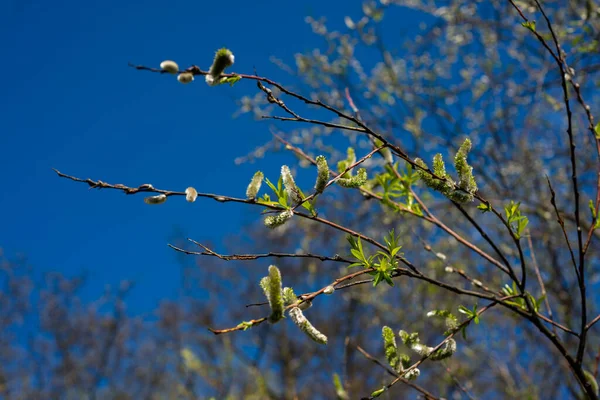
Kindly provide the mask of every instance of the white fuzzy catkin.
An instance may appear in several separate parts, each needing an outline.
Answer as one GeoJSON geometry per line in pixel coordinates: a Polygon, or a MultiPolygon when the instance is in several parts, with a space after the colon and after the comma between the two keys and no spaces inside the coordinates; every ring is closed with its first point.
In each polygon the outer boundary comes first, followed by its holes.
{"type": "Polygon", "coordinates": [[[183,84],[187,84],[193,81],[194,79],[193,73],[185,72],[180,74],[179,74],[177,78],[179,82],[183,84]]]}
{"type": "Polygon", "coordinates": [[[164,60],[166,61],[161,62],[160,67],[163,71],[173,74],[177,74],[179,70],[179,67],[177,63],[173,61],[169,60],[164,60]]]}
{"type": "Polygon", "coordinates": [[[257,171],[254,175],[250,183],[247,188],[246,193],[246,195],[247,199],[251,200],[255,200],[259,191],[261,187],[262,181],[264,177],[263,173],[261,171],[257,171]]]}
{"type": "Polygon", "coordinates": [[[191,187],[189,187],[185,190],[186,196],[186,200],[189,202],[195,202],[198,196],[198,194],[195,188],[191,187]]]}
{"type": "Polygon", "coordinates": [[[281,174],[282,180],[288,196],[288,199],[294,204],[300,203],[302,201],[302,197],[301,197],[290,170],[286,164],[281,167],[281,174]]]}
{"type": "Polygon", "coordinates": [[[323,293],[329,295],[333,293],[334,293],[335,289],[332,285],[330,285],[325,288],[323,293]]]}
{"type": "Polygon", "coordinates": [[[284,224],[286,222],[293,216],[293,212],[290,210],[286,210],[274,216],[271,216],[273,215],[267,216],[264,220],[264,224],[269,228],[273,229],[284,224]]]}
{"type": "Polygon", "coordinates": [[[298,307],[294,307],[290,309],[289,314],[293,322],[305,333],[313,340],[318,343],[323,344],[327,344],[327,337],[317,330],[306,318],[298,307]]]}

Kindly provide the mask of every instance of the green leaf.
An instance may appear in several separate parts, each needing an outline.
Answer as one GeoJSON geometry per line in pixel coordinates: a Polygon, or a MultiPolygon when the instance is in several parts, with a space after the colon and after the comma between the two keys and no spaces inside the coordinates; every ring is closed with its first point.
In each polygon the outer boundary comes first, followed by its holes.
{"type": "Polygon", "coordinates": [[[219,80],[218,84],[222,84],[229,83],[231,87],[232,86],[240,80],[242,79],[242,77],[238,75],[234,75],[230,77],[224,77],[219,80]]]}
{"type": "Polygon", "coordinates": [[[375,287],[380,283],[382,279],[382,275],[379,273],[378,272],[375,276],[373,283],[374,288],[375,287]]]}
{"type": "Polygon", "coordinates": [[[478,205],[477,208],[483,212],[481,213],[484,213],[492,211],[492,209],[491,204],[482,203],[478,205]]]}
{"type": "Polygon", "coordinates": [[[384,386],[382,389],[376,390],[371,393],[371,397],[379,397],[386,389],[384,386]]]}
{"type": "Polygon", "coordinates": [[[536,307],[536,311],[540,309],[540,307],[545,299],[546,297],[546,295],[542,295],[540,298],[535,301],[536,307]]]}
{"type": "Polygon", "coordinates": [[[461,305],[458,306],[458,311],[470,317],[472,315],[471,310],[461,305]]]}
{"type": "Polygon", "coordinates": [[[594,128],[596,138],[600,138],[600,121],[594,128]]]}
{"type": "Polygon", "coordinates": [[[265,178],[265,180],[266,184],[270,187],[275,194],[278,194],[278,190],[277,189],[273,184],[268,178],[265,178]]]}
{"type": "Polygon", "coordinates": [[[533,21],[529,21],[521,23],[522,26],[526,28],[532,32],[536,32],[536,22],[532,20],[533,21]]]}
{"type": "Polygon", "coordinates": [[[351,253],[355,258],[360,260],[364,260],[364,256],[356,249],[351,249],[351,253]]]}

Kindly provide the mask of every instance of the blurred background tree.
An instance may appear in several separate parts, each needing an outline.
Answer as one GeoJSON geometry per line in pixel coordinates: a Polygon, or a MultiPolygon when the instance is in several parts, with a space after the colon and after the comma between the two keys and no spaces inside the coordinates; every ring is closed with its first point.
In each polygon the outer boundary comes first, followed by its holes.
{"type": "MultiPolygon", "coordinates": [[[[562,326],[543,323],[572,355],[577,354],[581,335],[581,285],[572,263],[578,264],[577,224],[586,242],[588,232],[593,232],[586,257],[587,323],[600,312],[596,292],[599,276],[598,231],[587,201],[597,202],[598,162],[597,143],[584,105],[594,114],[597,108],[600,26],[600,6],[593,1],[543,1],[543,6],[564,55],[563,72],[541,40],[555,50],[553,38],[536,1],[382,1],[365,1],[359,14],[340,13],[338,21],[327,22],[316,15],[305,19],[323,45],[297,54],[294,60],[272,58],[287,76],[279,81],[288,89],[352,115],[407,153],[428,163],[437,152],[449,160],[467,137],[474,143],[468,158],[481,193],[498,211],[514,200],[529,221],[517,245],[497,218],[476,208],[480,201],[460,206],[421,184],[386,201],[333,185],[315,203],[319,216],[379,241],[393,228],[406,258],[429,278],[463,289],[498,294],[512,280],[489,260],[502,256],[521,277],[523,266],[528,277],[526,289],[539,302],[540,313],[562,326]],[[572,175],[572,157],[567,120],[576,152],[580,222],[575,219],[572,175]],[[396,22],[401,14],[419,28],[406,31],[396,22]],[[566,117],[563,84],[568,88],[571,117],[566,117]],[[573,262],[557,214],[562,222],[576,258],[573,262]],[[425,214],[430,220],[403,211],[399,204],[425,214]],[[534,24],[523,25],[518,9],[534,24]],[[577,82],[580,92],[567,84],[577,82]]],[[[306,317],[328,337],[327,347],[312,342],[289,321],[216,336],[206,329],[230,326],[269,314],[268,305],[247,307],[265,300],[258,282],[271,263],[279,266],[285,284],[300,294],[318,290],[350,272],[344,262],[292,257],[227,262],[211,255],[181,257],[185,272],[184,294],[176,300],[163,302],[153,315],[131,315],[125,306],[132,283],[125,282],[91,304],[80,299],[77,292],[86,279],[49,274],[43,282],[34,282],[24,261],[4,259],[0,310],[0,391],[6,399],[60,398],[87,399],[306,399],[363,397],[395,379],[386,368],[381,327],[420,333],[421,341],[433,346],[443,338],[444,321],[425,317],[428,311],[489,304],[407,276],[394,276],[395,286],[359,284],[316,298],[306,317]],[[20,320],[36,328],[23,338],[20,320]],[[382,361],[383,368],[365,354],[382,361]]],[[[468,326],[466,338],[457,335],[458,352],[444,362],[425,362],[415,383],[429,394],[403,384],[394,385],[379,398],[526,398],[530,399],[585,398],[563,354],[530,321],[505,308],[496,307],[481,315],[479,324],[468,326]]],[[[301,189],[312,187],[316,171],[309,160],[325,154],[331,168],[347,157],[346,148],[353,147],[359,159],[373,149],[373,140],[362,132],[271,119],[269,127],[275,138],[235,161],[244,164],[283,151],[301,189]]],[[[210,248],[217,253],[246,254],[276,252],[351,257],[345,234],[309,219],[294,218],[276,230],[267,230],[257,212],[254,225],[232,228],[227,248],[210,248]]],[[[239,100],[238,118],[249,120],[282,115],[280,106],[260,90],[239,100]]],[[[371,179],[365,187],[376,193],[388,193],[380,179],[397,179],[385,157],[376,156],[363,161],[371,179]]],[[[318,107],[305,106],[271,86],[273,95],[303,117],[342,125],[348,122],[318,107]]],[[[593,325],[583,353],[583,368],[596,377],[600,358],[600,341],[593,325]]],[[[182,250],[209,252],[179,237],[171,243],[182,250]]],[[[398,174],[405,174],[407,164],[396,156],[398,174]]],[[[243,79],[235,85],[254,90],[253,83],[243,79]]],[[[232,197],[245,188],[232,188],[232,197]]]]}

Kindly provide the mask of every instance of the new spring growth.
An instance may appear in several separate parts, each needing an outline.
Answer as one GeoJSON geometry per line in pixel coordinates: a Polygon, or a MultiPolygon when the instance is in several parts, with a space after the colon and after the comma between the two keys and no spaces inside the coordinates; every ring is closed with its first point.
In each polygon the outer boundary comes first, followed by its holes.
{"type": "Polygon", "coordinates": [[[294,307],[290,309],[289,314],[294,323],[308,336],[314,341],[321,344],[327,344],[327,337],[316,329],[306,318],[302,312],[299,307],[294,307]]]}
{"type": "Polygon", "coordinates": [[[294,179],[288,166],[284,165],[281,168],[281,175],[283,183],[287,193],[288,197],[293,204],[297,204],[302,201],[302,197],[295,183],[294,179]]]}
{"type": "Polygon", "coordinates": [[[198,196],[198,194],[195,188],[191,187],[187,187],[185,191],[186,197],[186,201],[191,202],[195,202],[198,196]]]}
{"type": "Polygon", "coordinates": [[[160,204],[164,203],[167,199],[167,196],[164,194],[159,194],[161,195],[151,196],[144,198],[144,202],[147,204],[153,205],[160,204]]]}
{"type": "MultiPolygon", "coordinates": [[[[354,149],[350,146],[347,150],[347,158],[344,160],[339,161],[337,164],[337,169],[339,173],[341,173],[345,171],[348,167],[356,162],[356,157],[354,149]]],[[[346,172],[342,175],[342,178],[348,178],[352,175],[352,171],[351,170],[346,172]]]]}
{"type": "Polygon", "coordinates": [[[357,175],[349,178],[341,178],[336,182],[341,186],[347,188],[358,188],[366,183],[367,179],[367,173],[365,168],[360,168],[357,173],[357,175]]]}
{"type": "MultiPolygon", "coordinates": [[[[379,152],[387,163],[392,164],[393,164],[393,157],[391,151],[388,147],[382,148],[379,152]]],[[[375,137],[374,142],[374,143],[377,148],[382,146],[384,143],[380,139],[376,138],[375,137]]]]}
{"type": "Polygon", "coordinates": [[[326,287],[323,292],[324,294],[329,295],[333,294],[335,290],[334,286],[330,285],[326,287]]]}
{"type": "Polygon", "coordinates": [[[329,169],[326,158],[322,155],[318,155],[315,160],[317,165],[317,178],[315,186],[315,191],[319,194],[323,192],[325,188],[329,178],[329,169]]]}
{"type": "Polygon", "coordinates": [[[216,52],[215,57],[207,75],[206,75],[205,79],[208,84],[212,86],[218,84],[220,75],[224,72],[226,68],[231,66],[234,62],[234,55],[229,49],[225,48],[221,48],[216,52]]]}
{"type": "Polygon", "coordinates": [[[248,200],[255,200],[260,189],[264,177],[263,172],[259,171],[254,174],[254,175],[250,183],[247,188],[246,192],[246,196],[248,200]]]}
{"type": "Polygon", "coordinates": [[[597,396],[599,393],[599,386],[595,378],[594,374],[586,370],[583,370],[584,375],[587,381],[592,388],[594,392],[595,392],[597,396]]]}
{"type": "Polygon", "coordinates": [[[384,326],[382,329],[382,334],[384,342],[384,349],[386,358],[390,366],[396,371],[400,371],[402,369],[399,356],[394,333],[390,327],[384,326]]]}
{"type": "Polygon", "coordinates": [[[456,345],[456,341],[450,337],[444,344],[442,348],[440,348],[431,354],[429,358],[430,360],[437,361],[445,359],[451,357],[456,351],[457,346],[456,345]]]}
{"type": "Polygon", "coordinates": [[[284,304],[281,281],[281,274],[279,270],[276,266],[272,265],[269,268],[269,276],[262,278],[260,282],[260,285],[263,290],[271,308],[271,314],[268,318],[269,323],[275,323],[283,318],[284,304]]]}
{"type": "MultiPolygon", "coordinates": [[[[421,169],[416,169],[419,176],[425,183],[429,187],[442,193],[448,197],[453,190],[455,186],[445,169],[445,164],[440,153],[439,153],[434,156],[433,163],[433,172],[440,177],[444,179],[442,180],[436,179],[429,173],[421,169]]],[[[421,167],[426,169],[428,168],[425,162],[419,158],[415,159],[415,163],[421,167]]]]}
{"type": "Polygon", "coordinates": [[[408,371],[406,371],[410,366],[410,358],[407,354],[399,353],[396,343],[394,334],[391,328],[384,326],[382,329],[382,334],[384,342],[384,349],[387,360],[391,367],[407,379],[411,380],[415,379],[420,375],[420,371],[416,368],[408,371]]]}
{"type": "Polygon", "coordinates": [[[179,70],[179,68],[178,64],[173,61],[169,60],[164,60],[166,61],[161,62],[160,67],[165,72],[173,74],[177,74],[179,70]]]}
{"type": "Polygon", "coordinates": [[[434,348],[425,345],[421,343],[417,332],[409,334],[406,331],[400,330],[399,335],[405,345],[420,355],[429,357],[430,360],[438,361],[452,356],[456,350],[456,341],[451,338],[445,341],[444,346],[434,352],[434,348]]]}
{"type": "MultiPolygon", "coordinates": [[[[444,162],[441,154],[435,154],[433,161],[433,172],[439,177],[444,179],[434,178],[430,173],[418,168],[417,172],[425,184],[429,187],[440,192],[455,202],[463,203],[473,201],[475,192],[477,191],[477,186],[472,173],[472,168],[467,162],[466,157],[471,148],[471,141],[467,138],[460,147],[454,159],[454,165],[459,177],[458,183],[454,182],[446,171],[444,162]]],[[[424,168],[428,168],[422,159],[415,159],[415,163],[424,168]]]]}
{"type": "Polygon", "coordinates": [[[177,78],[178,81],[183,84],[187,84],[193,81],[194,79],[194,77],[192,73],[188,72],[184,72],[180,74],[179,74],[177,78]]]}
{"type": "Polygon", "coordinates": [[[283,295],[284,305],[287,306],[297,303],[297,297],[294,292],[292,288],[286,286],[283,290],[283,295]]]}
{"type": "Polygon", "coordinates": [[[470,193],[477,191],[477,186],[474,178],[472,174],[473,169],[467,162],[466,158],[468,153],[471,149],[471,142],[467,137],[460,147],[455,157],[455,167],[459,176],[459,187],[470,193]]]}
{"type": "Polygon", "coordinates": [[[409,334],[408,332],[402,330],[399,331],[399,335],[404,344],[412,350],[422,356],[428,356],[433,349],[425,345],[421,344],[417,332],[409,334]]]}
{"type": "Polygon", "coordinates": [[[437,316],[438,317],[444,318],[445,323],[447,331],[446,330],[445,335],[452,333],[459,325],[457,317],[447,310],[433,310],[425,314],[429,317],[437,316]]]}
{"type": "Polygon", "coordinates": [[[273,229],[278,227],[284,224],[285,223],[292,217],[293,213],[291,210],[286,210],[276,215],[272,215],[268,216],[264,219],[264,224],[269,228],[273,229]]]}
{"type": "Polygon", "coordinates": [[[348,394],[345,390],[342,384],[340,377],[337,373],[334,373],[333,377],[333,381],[336,392],[337,399],[340,400],[346,400],[350,399],[348,394]]]}

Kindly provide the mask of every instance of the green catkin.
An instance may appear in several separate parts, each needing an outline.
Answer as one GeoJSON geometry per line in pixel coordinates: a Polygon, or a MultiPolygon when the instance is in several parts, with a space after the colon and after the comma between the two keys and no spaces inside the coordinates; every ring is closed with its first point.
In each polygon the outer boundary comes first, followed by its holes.
{"type": "Polygon", "coordinates": [[[354,149],[350,146],[347,150],[347,158],[344,160],[339,161],[337,164],[337,169],[338,173],[342,174],[343,172],[342,178],[348,178],[352,176],[352,172],[351,170],[346,172],[344,172],[349,166],[353,165],[356,161],[356,157],[354,149]]]}
{"type": "Polygon", "coordinates": [[[430,359],[434,361],[442,360],[451,356],[456,352],[456,342],[453,338],[448,339],[440,349],[434,351],[434,348],[425,345],[421,343],[417,333],[408,334],[406,331],[400,330],[399,335],[405,345],[418,354],[422,356],[426,356],[430,359]]]}
{"type": "Polygon", "coordinates": [[[269,302],[271,309],[271,314],[268,319],[270,323],[275,323],[283,318],[284,306],[284,302],[282,294],[281,274],[279,270],[276,266],[272,265],[269,268],[269,276],[262,279],[260,284],[269,302]]]}
{"type": "Polygon", "coordinates": [[[284,306],[288,306],[297,302],[297,297],[294,292],[292,288],[286,286],[283,290],[283,294],[284,306]]]}
{"type": "Polygon", "coordinates": [[[220,76],[225,70],[229,66],[233,65],[235,59],[233,53],[229,49],[225,48],[221,48],[216,52],[215,57],[211,66],[208,73],[205,78],[206,82],[211,86],[219,84],[219,80],[220,76]]]}
{"type": "Polygon", "coordinates": [[[382,328],[382,334],[384,342],[384,349],[387,360],[389,364],[394,370],[399,371],[402,369],[399,356],[394,333],[387,325],[382,328]]]}
{"type": "MultiPolygon", "coordinates": [[[[467,138],[460,147],[454,159],[454,165],[459,177],[458,183],[454,182],[450,176],[446,171],[444,162],[441,154],[435,154],[433,161],[433,173],[441,179],[434,178],[432,174],[420,168],[416,170],[418,174],[428,187],[440,192],[452,200],[459,203],[464,203],[473,201],[477,188],[476,182],[472,172],[472,168],[468,163],[466,157],[471,148],[471,141],[467,138]]],[[[423,160],[416,158],[415,162],[418,166],[427,169],[427,166],[423,160]]]]}
{"type": "Polygon", "coordinates": [[[367,173],[365,168],[360,168],[357,173],[357,175],[349,178],[341,178],[336,181],[341,186],[347,188],[357,188],[363,185],[367,182],[367,173]]]}
{"type": "Polygon", "coordinates": [[[431,317],[436,316],[441,317],[445,319],[445,324],[448,332],[452,332],[454,330],[458,327],[458,321],[457,317],[447,310],[434,310],[427,313],[427,317],[431,317]]]}
{"type": "Polygon", "coordinates": [[[325,157],[321,155],[316,157],[317,171],[317,178],[315,186],[315,191],[319,194],[323,192],[325,188],[329,178],[329,167],[325,157]]]}
{"type": "Polygon", "coordinates": [[[467,137],[460,147],[455,157],[455,167],[459,177],[459,181],[458,186],[465,191],[470,194],[474,194],[477,190],[477,186],[474,178],[472,172],[473,168],[468,164],[467,159],[467,155],[471,148],[471,142],[467,137]]]}
{"type": "Polygon", "coordinates": [[[443,347],[433,352],[429,357],[430,360],[437,361],[447,358],[451,357],[456,351],[457,346],[456,345],[456,341],[451,338],[445,342],[443,347]]]}
{"type": "Polygon", "coordinates": [[[268,216],[264,219],[264,225],[271,229],[274,229],[284,224],[292,217],[293,213],[291,210],[286,210],[276,215],[272,215],[268,216]]]}

